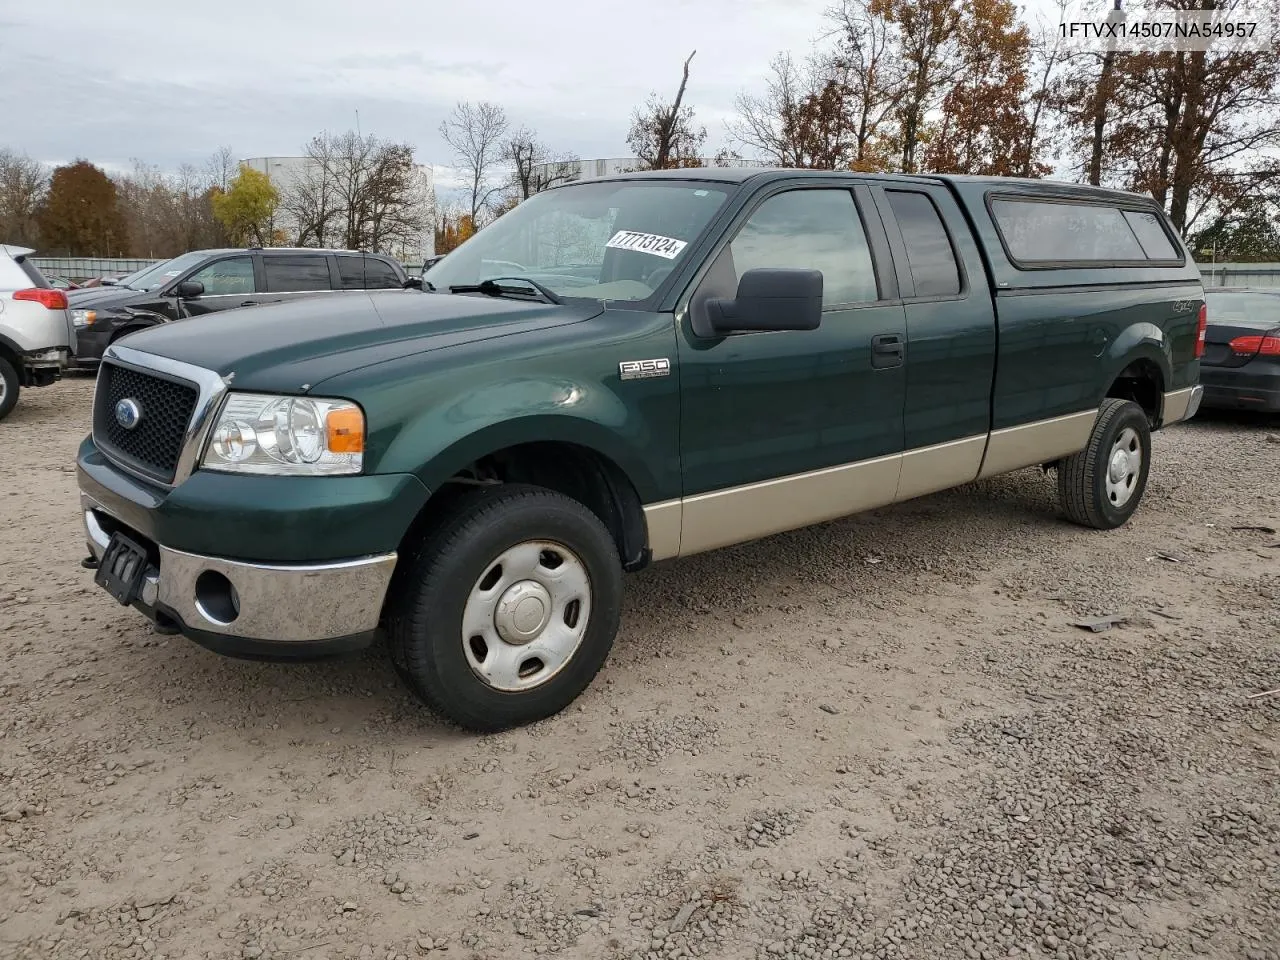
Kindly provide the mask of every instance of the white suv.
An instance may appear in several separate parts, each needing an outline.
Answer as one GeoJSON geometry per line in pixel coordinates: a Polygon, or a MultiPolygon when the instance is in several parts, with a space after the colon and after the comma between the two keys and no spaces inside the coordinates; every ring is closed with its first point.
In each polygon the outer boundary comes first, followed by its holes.
{"type": "Polygon", "coordinates": [[[66,294],[61,290],[53,288],[34,265],[27,259],[34,250],[0,243],[0,421],[16,406],[20,387],[46,386],[59,380],[75,347],[75,332],[66,294]]]}

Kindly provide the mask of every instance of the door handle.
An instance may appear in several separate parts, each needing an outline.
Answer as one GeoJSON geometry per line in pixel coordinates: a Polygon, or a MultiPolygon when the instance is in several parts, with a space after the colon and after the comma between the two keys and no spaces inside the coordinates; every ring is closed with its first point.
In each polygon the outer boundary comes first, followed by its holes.
{"type": "Polygon", "coordinates": [[[256,305],[256,301],[245,301],[239,304],[240,307],[244,307],[256,305]]]}
{"type": "Polygon", "coordinates": [[[905,354],[905,344],[901,336],[896,334],[873,335],[871,342],[872,348],[872,368],[883,368],[894,367],[902,365],[905,354]]]}

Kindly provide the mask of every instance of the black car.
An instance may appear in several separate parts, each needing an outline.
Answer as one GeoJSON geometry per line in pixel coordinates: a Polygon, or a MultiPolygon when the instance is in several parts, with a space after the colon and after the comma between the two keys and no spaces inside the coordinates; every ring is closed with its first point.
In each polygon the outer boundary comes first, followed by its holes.
{"type": "Polygon", "coordinates": [[[1205,408],[1242,409],[1280,413],[1280,288],[1211,288],[1206,288],[1207,320],[1205,350],[1201,360],[1200,378],[1204,388],[1202,404],[1205,408]]]}
{"type": "Polygon", "coordinates": [[[300,297],[368,289],[396,289],[418,285],[395,259],[388,256],[354,251],[302,248],[241,248],[192,251],[130,275],[112,285],[69,291],[68,298],[78,335],[73,367],[96,368],[106,347],[126,335],[161,323],[229,309],[300,297]]]}

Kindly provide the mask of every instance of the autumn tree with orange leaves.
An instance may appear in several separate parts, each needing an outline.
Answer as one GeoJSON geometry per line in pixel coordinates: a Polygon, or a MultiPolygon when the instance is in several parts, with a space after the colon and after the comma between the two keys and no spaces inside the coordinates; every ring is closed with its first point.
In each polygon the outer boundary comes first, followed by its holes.
{"type": "MultiPolygon", "coordinates": [[[[1273,158],[1280,144],[1280,42],[1267,51],[1099,52],[1075,56],[1056,89],[1069,155],[1080,180],[1149,193],[1167,210],[1174,225],[1186,233],[1227,223],[1241,211],[1251,211],[1280,186],[1280,165],[1273,158]]],[[[1202,0],[1159,0],[1164,9],[1200,9],[1202,0]]],[[[1270,216],[1280,220],[1280,208],[1272,208],[1270,216]]]]}
{"type": "Polygon", "coordinates": [[[956,67],[941,103],[942,120],[924,152],[925,169],[935,172],[1006,176],[1042,176],[1052,169],[1032,156],[1035,146],[1028,137],[1030,121],[1027,107],[1032,34],[1026,24],[1019,22],[1018,11],[1011,0],[964,0],[954,35],[956,67]]]}

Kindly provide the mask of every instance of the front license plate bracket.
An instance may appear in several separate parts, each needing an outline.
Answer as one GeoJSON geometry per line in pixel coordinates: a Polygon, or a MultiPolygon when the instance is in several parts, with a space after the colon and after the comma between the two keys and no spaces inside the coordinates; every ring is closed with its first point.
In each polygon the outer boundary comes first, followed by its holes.
{"type": "Polygon", "coordinates": [[[112,536],[95,573],[94,582],[103,588],[122,605],[128,605],[138,598],[148,565],[146,549],[122,533],[116,532],[112,536]]]}

